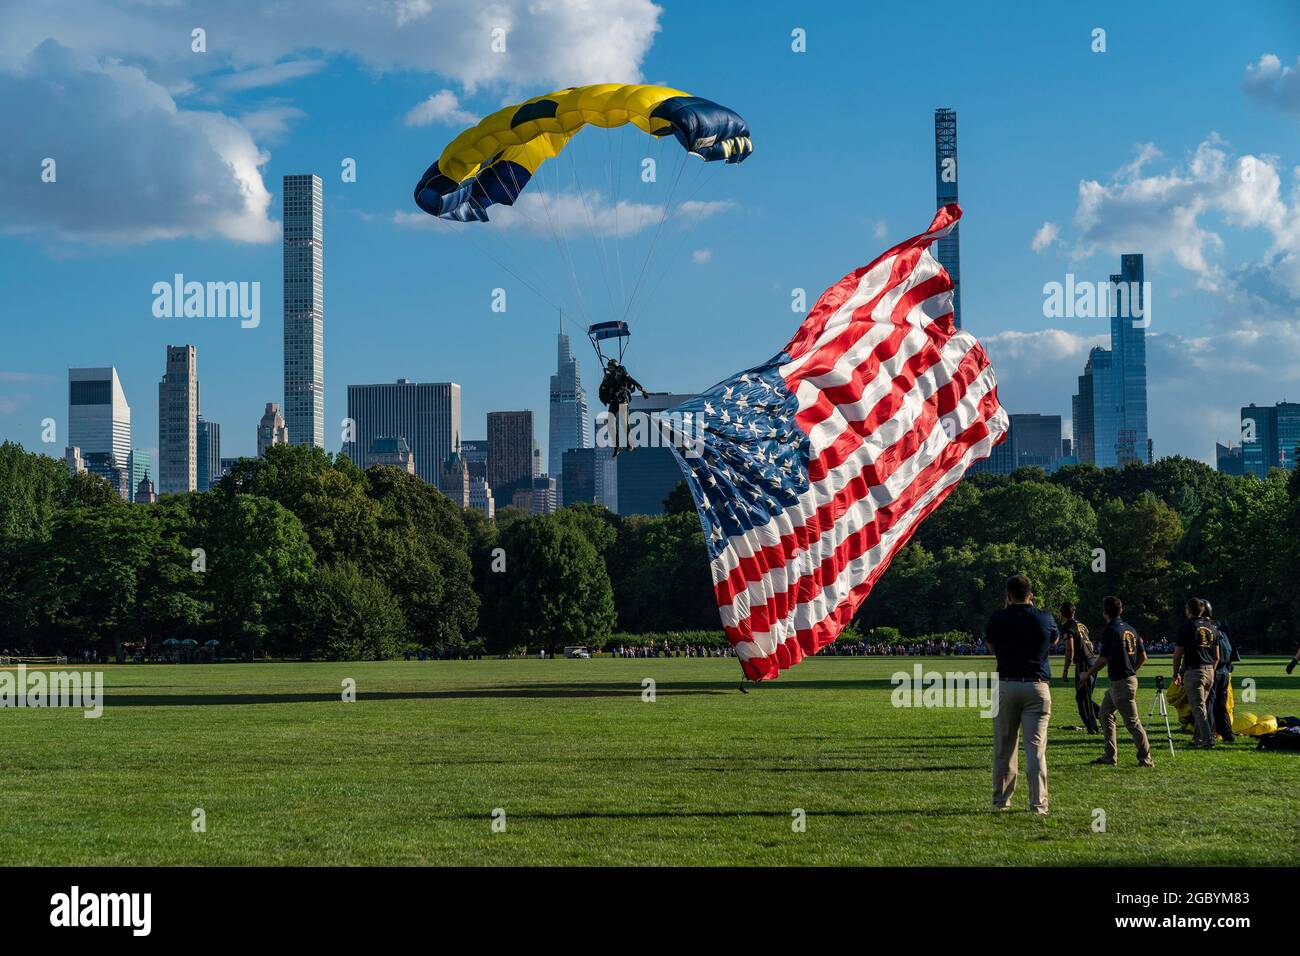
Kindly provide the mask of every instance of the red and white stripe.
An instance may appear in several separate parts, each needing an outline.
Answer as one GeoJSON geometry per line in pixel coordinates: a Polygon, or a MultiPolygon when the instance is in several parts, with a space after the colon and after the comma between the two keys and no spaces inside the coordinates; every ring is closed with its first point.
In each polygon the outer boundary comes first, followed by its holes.
{"type": "Polygon", "coordinates": [[[810,438],[809,486],[797,501],[765,526],[731,537],[711,568],[723,624],[748,677],[767,680],[835,639],[897,553],[928,514],[938,507],[973,463],[988,456],[1005,435],[1009,422],[997,399],[996,379],[983,348],[972,336],[952,327],[952,280],[930,253],[929,245],[952,229],[962,213],[955,203],[939,209],[928,231],[896,246],[825,291],[785,350],[791,360],[780,369],[787,386],[798,398],[797,424],[810,438]]]}

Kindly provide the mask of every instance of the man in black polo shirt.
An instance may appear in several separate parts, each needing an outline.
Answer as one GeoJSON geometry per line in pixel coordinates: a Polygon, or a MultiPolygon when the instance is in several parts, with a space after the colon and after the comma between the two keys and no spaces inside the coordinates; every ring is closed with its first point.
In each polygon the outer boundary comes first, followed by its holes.
{"type": "Polygon", "coordinates": [[[1188,598],[1185,607],[1185,620],[1179,629],[1172,661],[1175,683],[1183,686],[1191,706],[1194,724],[1194,748],[1211,749],[1215,746],[1214,729],[1209,716],[1208,703],[1214,683],[1214,675],[1219,659],[1219,635],[1217,627],[1204,614],[1204,603],[1200,598],[1188,598]]]}
{"type": "Polygon", "coordinates": [[[1048,808],[1046,746],[1051,710],[1049,651],[1061,636],[1051,615],[1034,607],[1031,584],[1025,575],[1015,575],[1006,582],[1006,606],[991,616],[986,629],[986,639],[997,657],[998,695],[994,727],[993,807],[1000,810],[1009,809],[1017,782],[1019,737],[1023,735],[1026,753],[1026,773],[1029,779],[1029,808],[1033,812],[1046,816],[1048,808]]]}
{"type": "Polygon", "coordinates": [[[1137,748],[1138,765],[1154,767],[1147,735],[1139,717],[1136,699],[1138,683],[1137,673],[1148,656],[1141,638],[1133,628],[1121,619],[1123,604],[1119,597],[1109,596],[1103,599],[1103,615],[1106,625],[1101,636],[1099,656],[1090,669],[1079,676],[1080,683],[1095,677],[1104,666],[1108,668],[1109,686],[1101,704],[1100,717],[1104,739],[1104,754],[1093,763],[1114,766],[1117,762],[1117,747],[1116,712],[1122,716],[1137,748]]]}
{"type": "Polygon", "coordinates": [[[1099,710],[1093,696],[1095,688],[1095,678],[1079,682],[1080,676],[1094,663],[1095,653],[1087,627],[1075,617],[1076,610],[1074,602],[1066,601],[1060,607],[1061,619],[1060,630],[1066,642],[1062,680],[1068,680],[1071,662],[1075,665],[1076,681],[1076,701],[1081,719],[1088,734],[1099,734],[1098,718],[1099,710]]]}

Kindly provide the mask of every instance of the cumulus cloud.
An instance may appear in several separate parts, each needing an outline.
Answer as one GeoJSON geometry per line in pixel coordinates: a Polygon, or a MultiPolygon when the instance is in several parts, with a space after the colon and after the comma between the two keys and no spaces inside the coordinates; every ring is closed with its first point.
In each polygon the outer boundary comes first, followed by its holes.
{"type": "Polygon", "coordinates": [[[692,260],[697,264],[705,264],[712,260],[713,251],[709,248],[696,249],[692,253],[692,260]]]}
{"type": "Polygon", "coordinates": [[[1051,247],[1055,243],[1059,241],[1059,225],[1046,220],[1041,227],[1035,233],[1030,243],[1032,251],[1040,253],[1051,247]]]}
{"type": "MultiPolygon", "coordinates": [[[[1169,254],[1178,265],[1194,274],[1201,289],[1229,294],[1233,291],[1233,275],[1221,264],[1226,245],[1222,230],[1225,225],[1242,230],[1262,230],[1270,241],[1269,256],[1286,260],[1300,252],[1300,204],[1293,190],[1291,197],[1284,195],[1277,157],[1232,154],[1221,138],[1211,133],[1184,162],[1165,171],[1146,175],[1118,176],[1106,185],[1093,179],[1080,182],[1074,224],[1078,231],[1077,256],[1088,256],[1100,250],[1114,254],[1139,250],[1156,258],[1169,254]]],[[[1278,276],[1287,281],[1287,295],[1300,298],[1300,274],[1292,284],[1284,269],[1278,276]]]]}
{"type": "Polygon", "coordinates": [[[443,89],[432,95],[422,102],[409,110],[404,117],[404,124],[410,126],[426,126],[436,122],[454,125],[472,125],[480,120],[476,114],[461,109],[458,97],[451,90],[443,89]]]}
{"type": "MultiPolygon", "coordinates": [[[[688,201],[671,206],[665,219],[663,204],[639,203],[620,198],[616,203],[597,191],[549,193],[542,191],[524,191],[513,206],[496,205],[487,209],[491,221],[478,228],[505,230],[527,236],[552,238],[553,232],[564,238],[626,238],[659,225],[662,218],[666,227],[690,225],[709,219],[734,207],[730,201],[688,201]]],[[[393,221],[399,225],[428,228],[446,228],[437,219],[422,212],[394,212],[393,221]]]]}
{"type": "Polygon", "coordinates": [[[1300,113],[1300,55],[1293,66],[1283,66],[1279,56],[1270,53],[1261,55],[1257,63],[1247,66],[1242,82],[1243,90],[1251,97],[1267,106],[1289,113],[1300,113]]]}
{"type": "Polygon", "coordinates": [[[268,157],[258,149],[245,126],[218,112],[180,110],[170,94],[136,67],[77,53],[53,41],[46,41],[18,69],[0,73],[0,126],[24,131],[0,155],[0,224],[13,231],[41,230],[66,238],[137,242],[183,236],[219,236],[239,241],[266,242],[278,236],[278,225],[266,217],[271,198],[262,181],[261,169],[268,157]],[[54,159],[56,182],[42,181],[43,162],[54,159]]]}
{"type": "Polygon", "coordinates": [[[350,55],[373,69],[434,72],[471,90],[489,84],[528,88],[641,79],[641,64],[660,26],[661,8],[649,0],[496,0],[486,5],[454,0],[280,0],[272,5],[260,0],[169,0],[165,3],[123,3],[118,0],[47,0],[41,4],[17,3],[0,5],[0,62],[15,63],[50,37],[73,49],[145,65],[166,88],[221,69],[237,69],[240,76],[280,83],[305,67],[281,62],[304,52],[350,55]],[[207,53],[191,52],[191,29],[206,30],[207,53]]]}

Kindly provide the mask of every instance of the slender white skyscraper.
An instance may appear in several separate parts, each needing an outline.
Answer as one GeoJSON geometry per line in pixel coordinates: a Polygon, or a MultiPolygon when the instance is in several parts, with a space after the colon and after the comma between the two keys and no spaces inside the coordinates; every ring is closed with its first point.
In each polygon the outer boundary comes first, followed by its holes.
{"type": "Polygon", "coordinates": [[[563,453],[571,449],[587,448],[592,446],[591,423],[589,419],[586,395],[580,379],[579,364],[572,351],[569,337],[560,331],[557,346],[557,371],[550,378],[548,474],[560,484],[563,470],[563,453]]]}
{"type": "Polygon", "coordinates": [[[195,345],[167,346],[165,373],[159,385],[159,466],[157,486],[159,494],[194,491],[197,487],[198,446],[197,421],[199,403],[195,345]]]}
{"type": "Polygon", "coordinates": [[[79,448],[83,456],[90,454],[112,454],[120,466],[127,467],[131,452],[131,412],[115,368],[69,368],[69,400],[67,445],[79,448]]]}
{"type": "Polygon", "coordinates": [[[323,290],[323,192],[321,179],[314,175],[288,175],[283,178],[284,416],[291,443],[324,446],[323,290]]]}

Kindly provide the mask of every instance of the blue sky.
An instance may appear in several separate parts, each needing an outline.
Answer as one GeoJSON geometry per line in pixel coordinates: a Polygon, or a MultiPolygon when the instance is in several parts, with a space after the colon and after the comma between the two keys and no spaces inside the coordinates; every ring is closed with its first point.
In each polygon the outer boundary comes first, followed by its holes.
{"type": "MultiPolygon", "coordinates": [[[[539,285],[580,322],[611,317],[605,270],[585,224],[570,229],[585,314],[551,241],[517,218],[505,227],[445,227],[414,214],[413,182],[471,115],[575,82],[640,80],[674,86],[728,105],[748,119],[756,152],[740,167],[685,167],[696,214],[673,216],[657,240],[628,360],[651,389],[687,393],[775,354],[798,325],[790,290],[806,288],[809,302],[842,275],[927,225],[934,208],[933,109],[959,111],[964,325],[989,348],[1008,410],[1069,414],[1070,396],[1089,347],[1105,338],[1105,321],[1043,317],[1043,283],[1107,278],[1122,252],[1145,252],[1154,308],[1149,332],[1151,429],[1157,453],[1212,459],[1214,441],[1235,438],[1238,405],[1300,399],[1300,195],[1300,7],[1288,2],[1202,3],[1009,4],[995,17],[981,4],[868,5],[609,2],[481,5],[418,0],[380,4],[365,16],[343,0],[282,6],[272,15],[253,2],[146,9],[136,4],[57,0],[44,8],[0,12],[0,118],[17,139],[0,157],[0,436],[39,449],[42,418],[66,419],[66,367],[116,365],[132,405],[137,447],[157,446],[156,391],[167,343],[198,345],[202,413],[223,425],[223,455],[252,454],[262,406],[281,397],[280,177],[314,171],[325,180],[326,446],[337,451],[348,384],[410,379],[461,383],[464,437],[482,437],[489,409],[534,408],[542,445],[557,314],[492,258],[539,285]],[[247,330],[231,319],[155,319],[151,286],[180,272],[188,279],[261,283],[261,326],[247,330]],[[508,24],[505,55],[490,51],[492,17],[508,24]],[[207,53],[191,52],[192,26],[206,26],[207,53]],[[57,159],[58,182],[40,182],[42,158],[57,159]],[[309,31],[293,29],[298,7],[315,10],[309,31]],[[492,289],[506,289],[507,312],[491,312],[492,289]],[[357,182],[340,181],[343,159],[356,159],[357,182]],[[791,51],[793,29],[806,30],[807,52],[791,51]],[[1105,29],[1106,52],[1092,52],[1094,27],[1105,29]],[[418,123],[407,115],[436,95],[418,123]]],[[[611,160],[619,197],[652,209],[665,200],[678,155],[631,129],[579,137],[555,187],[602,209],[611,160]],[[637,179],[645,156],[660,158],[659,183],[637,179]]],[[[630,238],[602,241],[612,289],[634,284],[655,230],[650,225],[630,238]]],[[[596,384],[589,350],[580,353],[589,393],[596,384]]]]}

